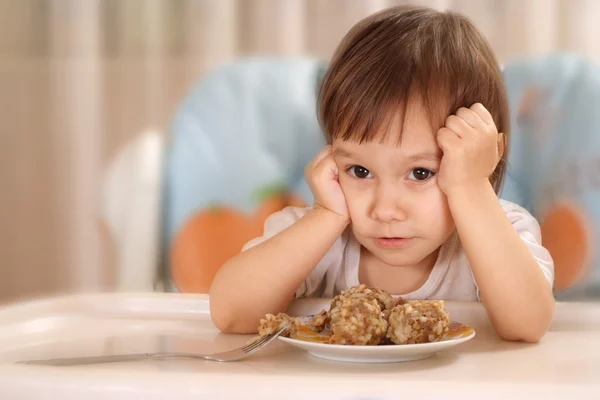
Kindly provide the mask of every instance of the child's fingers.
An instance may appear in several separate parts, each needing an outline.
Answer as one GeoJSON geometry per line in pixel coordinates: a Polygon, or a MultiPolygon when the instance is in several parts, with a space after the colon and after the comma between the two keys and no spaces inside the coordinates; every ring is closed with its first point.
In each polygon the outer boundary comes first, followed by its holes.
{"type": "Polygon", "coordinates": [[[463,138],[471,135],[472,128],[465,120],[460,117],[456,115],[450,115],[446,120],[445,127],[453,131],[458,137],[463,138]]]}
{"type": "Polygon", "coordinates": [[[445,153],[451,149],[460,146],[461,140],[459,136],[452,130],[446,127],[443,127],[438,130],[437,135],[437,141],[438,145],[442,150],[445,153]]]}
{"type": "Polygon", "coordinates": [[[475,103],[470,107],[470,111],[471,110],[478,114],[482,121],[489,125],[495,125],[492,115],[489,112],[481,103],[475,103]]]}
{"type": "Polygon", "coordinates": [[[333,157],[332,150],[331,146],[328,147],[322,150],[314,159],[312,163],[308,172],[314,177],[329,177],[326,179],[337,178],[338,174],[338,167],[333,157]]]}
{"type": "Polygon", "coordinates": [[[307,169],[313,169],[318,165],[327,157],[331,154],[332,150],[332,149],[331,145],[327,145],[315,156],[307,166],[307,169]]]}
{"type": "Polygon", "coordinates": [[[478,113],[473,110],[463,107],[461,107],[456,113],[455,115],[463,119],[467,124],[473,128],[478,129],[487,128],[487,123],[480,117],[478,113]]]}
{"type": "Polygon", "coordinates": [[[324,155],[319,161],[315,166],[315,170],[331,170],[335,169],[337,172],[337,165],[331,151],[330,151],[324,155]]]}
{"type": "Polygon", "coordinates": [[[330,157],[326,157],[319,165],[319,169],[322,169],[321,168],[326,171],[328,176],[332,177],[337,180],[339,179],[339,170],[336,162],[335,161],[331,155],[330,157]]]}

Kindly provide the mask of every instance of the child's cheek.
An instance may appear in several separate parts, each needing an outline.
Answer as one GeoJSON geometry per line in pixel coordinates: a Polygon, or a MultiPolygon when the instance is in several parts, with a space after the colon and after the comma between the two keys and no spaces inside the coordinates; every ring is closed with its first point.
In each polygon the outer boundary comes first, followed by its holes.
{"type": "Polygon", "coordinates": [[[339,173],[338,177],[338,181],[344,193],[350,192],[352,184],[351,180],[348,175],[347,172],[340,170],[339,173]]]}
{"type": "Polygon", "coordinates": [[[354,222],[361,215],[365,215],[366,212],[368,212],[369,204],[369,188],[359,185],[353,185],[351,181],[346,186],[342,185],[342,189],[344,192],[346,199],[351,218],[354,222]]]}

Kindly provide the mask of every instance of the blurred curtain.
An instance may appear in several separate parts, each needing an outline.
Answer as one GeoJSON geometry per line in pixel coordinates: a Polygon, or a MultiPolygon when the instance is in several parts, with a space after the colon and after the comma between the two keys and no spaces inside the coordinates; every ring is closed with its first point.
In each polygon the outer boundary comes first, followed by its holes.
{"type": "MultiPolygon", "coordinates": [[[[191,84],[206,70],[241,55],[307,55],[328,58],[343,34],[359,19],[382,8],[406,2],[390,0],[0,0],[0,274],[0,299],[68,291],[110,289],[110,261],[101,246],[96,221],[102,172],[113,155],[125,141],[148,127],[166,130],[172,112],[191,84]]],[[[600,0],[431,0],[414,2],[442,9],[454,9],[470,16],[489,39],[502,62],[524,56],[559,50],[575,51],[600,59],[600,0]]]]}

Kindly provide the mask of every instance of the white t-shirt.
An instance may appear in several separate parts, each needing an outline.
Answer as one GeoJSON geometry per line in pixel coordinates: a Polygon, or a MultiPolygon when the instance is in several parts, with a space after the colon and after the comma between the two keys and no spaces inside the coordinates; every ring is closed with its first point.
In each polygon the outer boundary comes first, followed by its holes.
{"type": "MultiPolygon", "coordinates": [[[[479,300],[478,289],[467,258],[457,234],[453,234],[442,246],[435,264],[426,282],[415,291],[401,295],[407,299],[430,299],[462,301],[470,301],[479,300]]],[[[359,284],[359,266],[361,246],[355,238],[350,229],[346,229],[342,235],[335,241],[331,248],[315,267],[296,293],[296,297],[321,297],[330,298],[351,287],[359,284]]],[[[500,203],[509,220],[536,260],[550,287],[552,287],[554,278],[554,263],[549,253],[541,244],[541,232],[537,220],[523,208],[513,203],[499,199],[500,203]]],[[[255,238],[244,245],[242,251],[257,245],[277,234],[303,217],[311,208],[288,207],[266,218],[263,236],[255,238]]]]}

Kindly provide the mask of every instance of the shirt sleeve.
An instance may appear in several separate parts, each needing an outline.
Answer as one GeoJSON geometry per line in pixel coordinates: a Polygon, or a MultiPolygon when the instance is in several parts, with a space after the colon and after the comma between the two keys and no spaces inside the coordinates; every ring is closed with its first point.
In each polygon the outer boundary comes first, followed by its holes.
{"type": "Polygon", "coordinates": [[[304,208],[288,206],[281,210],[272,214],[266,219],[264,224],[263,235],[255,238],[246,243],[242,248],[242,252],[264,242],[292,225],[299,220],[310,211],[310,208],[304,208]]]}
{"type": "MultiPolygon", "coordinates": [[[[524,208],[506,200],[500,199],[500,203],[510,222],[536,261],[548,284],[552,289],[554,280],[554,263],[549,251],[542,246],[541,230],[538,221],[524,208]]],[[[476,288],[477,299],[481,302],[479,287],[471,269],[471,275],[476,288]]]]}
{"type": "Polygon", "coordinates": [[[552,288],[554,280],[554,262],[549,252],[542,244],[541,230],[538,222],[526,209],[508,201],[500,200],[509,220],[529,250],[531,254],[535,259],[549,286],[552,288]]]}
{"type": "MultiPolygon", "coordinates": [[[[341,238],[336,241],[332,247],[318,263],[306,279],[296,291],[295,296],[297,298],[315,295],[318,291],[326,277],[327,273],[331,271],[332,268],[337,267],[342,263],[343,244],[341,238]]],[[[255,238],[246,243],[242,248],[242,252],[247,250],[262,243],[286,229],[299,220],[311,210],[311,207],[304,208],[289,206],[273,214],[265,220],[263,235],[255,238]]]]}

